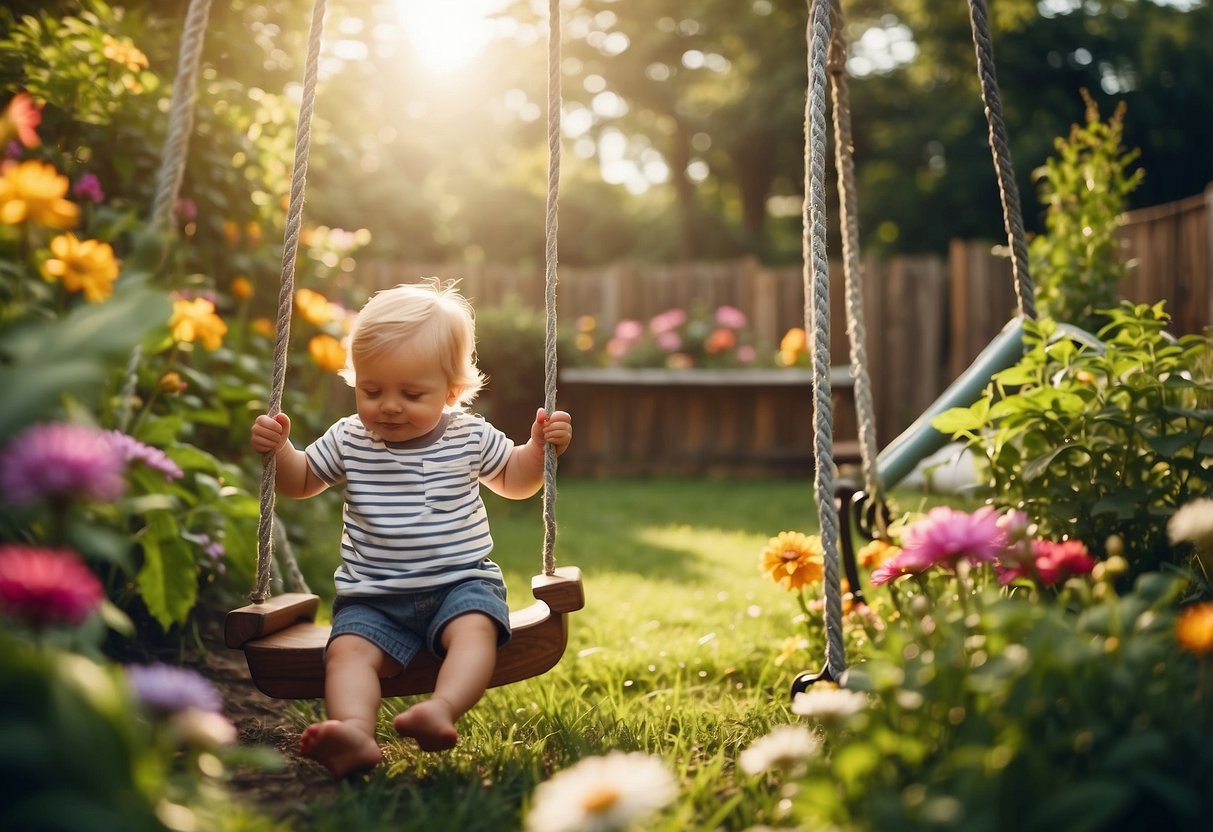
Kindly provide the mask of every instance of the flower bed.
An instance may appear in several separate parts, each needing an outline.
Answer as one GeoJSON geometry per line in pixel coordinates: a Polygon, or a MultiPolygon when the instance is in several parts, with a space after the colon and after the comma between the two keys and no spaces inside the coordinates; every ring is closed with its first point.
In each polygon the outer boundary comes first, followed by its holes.
{"type": "MultiPolygon", "coordinates": [[[[813,470],[812,373],[802,369],[691,369],[567,368],[560,372],[559,405],[574,414],[578,437],[576,447],[561,460],[561,474],[596,477],[661,475],[752,477],[802,476],[813,470]]],[[[834,367],[832,374],[835,461],[842,463],[857,461],[858,455],[850,377],[846,367],[834,367]]]]}

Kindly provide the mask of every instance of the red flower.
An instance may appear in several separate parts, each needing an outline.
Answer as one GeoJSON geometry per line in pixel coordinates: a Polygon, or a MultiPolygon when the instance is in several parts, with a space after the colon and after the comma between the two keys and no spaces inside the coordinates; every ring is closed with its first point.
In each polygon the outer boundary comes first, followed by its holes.
{"type": "Polygon", "coordinates": [[[37,626],[59,623],[80,624],[95,610],[104,598],[103,586],[75,552],[13,545],[0,546],[0,610],[37,626]]]}
{"type": "MultiPolygon", "coordinates": [[[[1044,586],[1051,586],[1061,583],[1073,576],[1092,573],[1095,561],[1082,541],[1070,540],[1060,543],[1047,540],[1037,539],[1032,541],[1032,553],[1040,583],[1044,586]]],[[[1019,578],[1029,576],[1030,572],[1025,564],[1002,571],[999,582],[1006,585],[1019,578]]]]}

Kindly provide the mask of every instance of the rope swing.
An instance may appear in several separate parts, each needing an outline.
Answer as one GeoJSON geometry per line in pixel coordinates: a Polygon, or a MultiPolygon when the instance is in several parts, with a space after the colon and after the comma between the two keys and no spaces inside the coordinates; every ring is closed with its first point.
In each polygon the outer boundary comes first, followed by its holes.
{"type": "MultiPolygon", "coordinates": [[[[266,695],[281,698],[321,698],[324,694],[323,654],[330,628],[313,624],[320,599],[307,593],[290,593],[270,599],[269,587],[273,557],[275,482],[274,454],[263,456],[256,584],[250,596],[252,604],[230,612],[224,625],[226,646],[244,651],[254,683],[266,695]]],[[[499,652],[490,687],[506,684],[544,673],[558,662],[567,644],[567,614],[584,607],[580,569],[570,566],[557,568],[554,553],[556,534],[555,503],[556,454],[551,445],[545,445],[543,499],[544,534],[541,573],[531,580],[535,604],[510,614],[512,638],[499,652]]],[[[314,0],[284,242],[268,413],[272,416],[281,411],[294,292],[294,267],[299,239],[326,1],[314,0]]],[[[548,109],[548,186],[545,225],[545,407],[548,413],[555,410],[557,366],[556,355],[557,215],[560,162],[560,121],[561,109],[559,0],[549,0],[548,109]]],[[[397,676],[381,678],[382,696],[398,696],[432,692],[440,663],[436,656],[422,652],[397,676]]]]}
{"type": "Polygon", "coordinates": [[[946,439],[929,425],[934,416],[951,406],[971,403],[994,372],[1012,364],[1022,353],[1022,321],[1036,318],[1033,284],[1028,270],[1027,245],[995,72],[985,0],[968,0],[977,67],[1011,259],[1018,315],[916,422],[877,456],[874,410],[866,354],[850,108],[845,73],[846,48],[840,0],[808,0],[810,17],[806,32],[808,63],[805,120],[804,282],[806,332],[813,332],[815,500],[820,520],[824,567],[825,665],[820,672],[799,674],[791,685],[793,696],[818,681],[840,682],[845,671],[839,544],[850,590],[858,603],[863,601],[851,538],[851,511],[858,510],[861,529],[875,537],[885,537],[886,514],[881,489],[901,480],[917,462],[941,447],[946,439]],[[825,90],[827,73],[831,85],[844,270],[846,320],[859,433],[864,491],[843,482],[835,486],[831,420],[829,271],[826,249],[825,168],[825,90]]]}

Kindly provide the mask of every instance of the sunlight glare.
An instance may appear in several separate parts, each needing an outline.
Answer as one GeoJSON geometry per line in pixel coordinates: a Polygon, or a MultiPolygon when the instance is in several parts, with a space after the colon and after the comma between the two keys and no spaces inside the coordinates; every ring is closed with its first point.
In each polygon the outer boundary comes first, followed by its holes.
{"type": "Polygon", "coordinates": [[[459,69],[474,60],[494,34],[495,24],[488,16],[502,6],[501,0],[394,0],[401,28],[424,65],[435,72],[446,73],[459,69]]]}

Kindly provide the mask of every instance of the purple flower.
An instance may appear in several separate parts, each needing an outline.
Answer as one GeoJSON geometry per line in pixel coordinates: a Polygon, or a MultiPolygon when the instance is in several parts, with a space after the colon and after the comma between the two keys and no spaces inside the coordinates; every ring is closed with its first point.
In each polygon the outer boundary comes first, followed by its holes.
{"type": "Polygon", "coordinates": [[[104,597],[104,591],[100,582],[74,551],[56,550],[15,545],[0,546],[0,609],[39,627],[58,622],[80,624],[100,605],[104,597]]]}
{"type": "Polygon", "coordinates": [[[154,470],[161,472],[167,481],[177,480],[183,476],[183,470],[161,450],[143,443],[117,430],[112,430],[106,435],[122,455],[126,463],[139,462],[154,470]]]}
{"type": "Polygon", "coordinates": [[[104,201],[105,195],[101,187],[100,181],[97,176],[91,173],[86,173],[77,180],[72,189],[72,194],[79,200],[99,204],[104,201]]]}
{"type": "Polygon", "coordinates": [[[24,146],[19,142],[15,140],[8,142],[5,149],[5,159],[10,160],[20,159],[24,152],[24,146]]]}
{"type": "Polygon", "coordinates": [[[147,665],[131,665],[126,668],[127,678],[138,699],[150,709],[161,712],[183,711],[191,708],[216,713],[222,712],[222,702],[219,692],[212,682],[194,670],[171,666],[160,662],[147,665]]]}
{"type": "Polygon", "coordinates": [[[126,488],[124,474],[126,458],[104,432],[90,427],[68,423],[49,423],[33,426],[14,439],[0,457],[0,490],[11,503],[22,504],[42,500],[78,496],[103,501],[113,501],[122,496],[126,488]]]}

